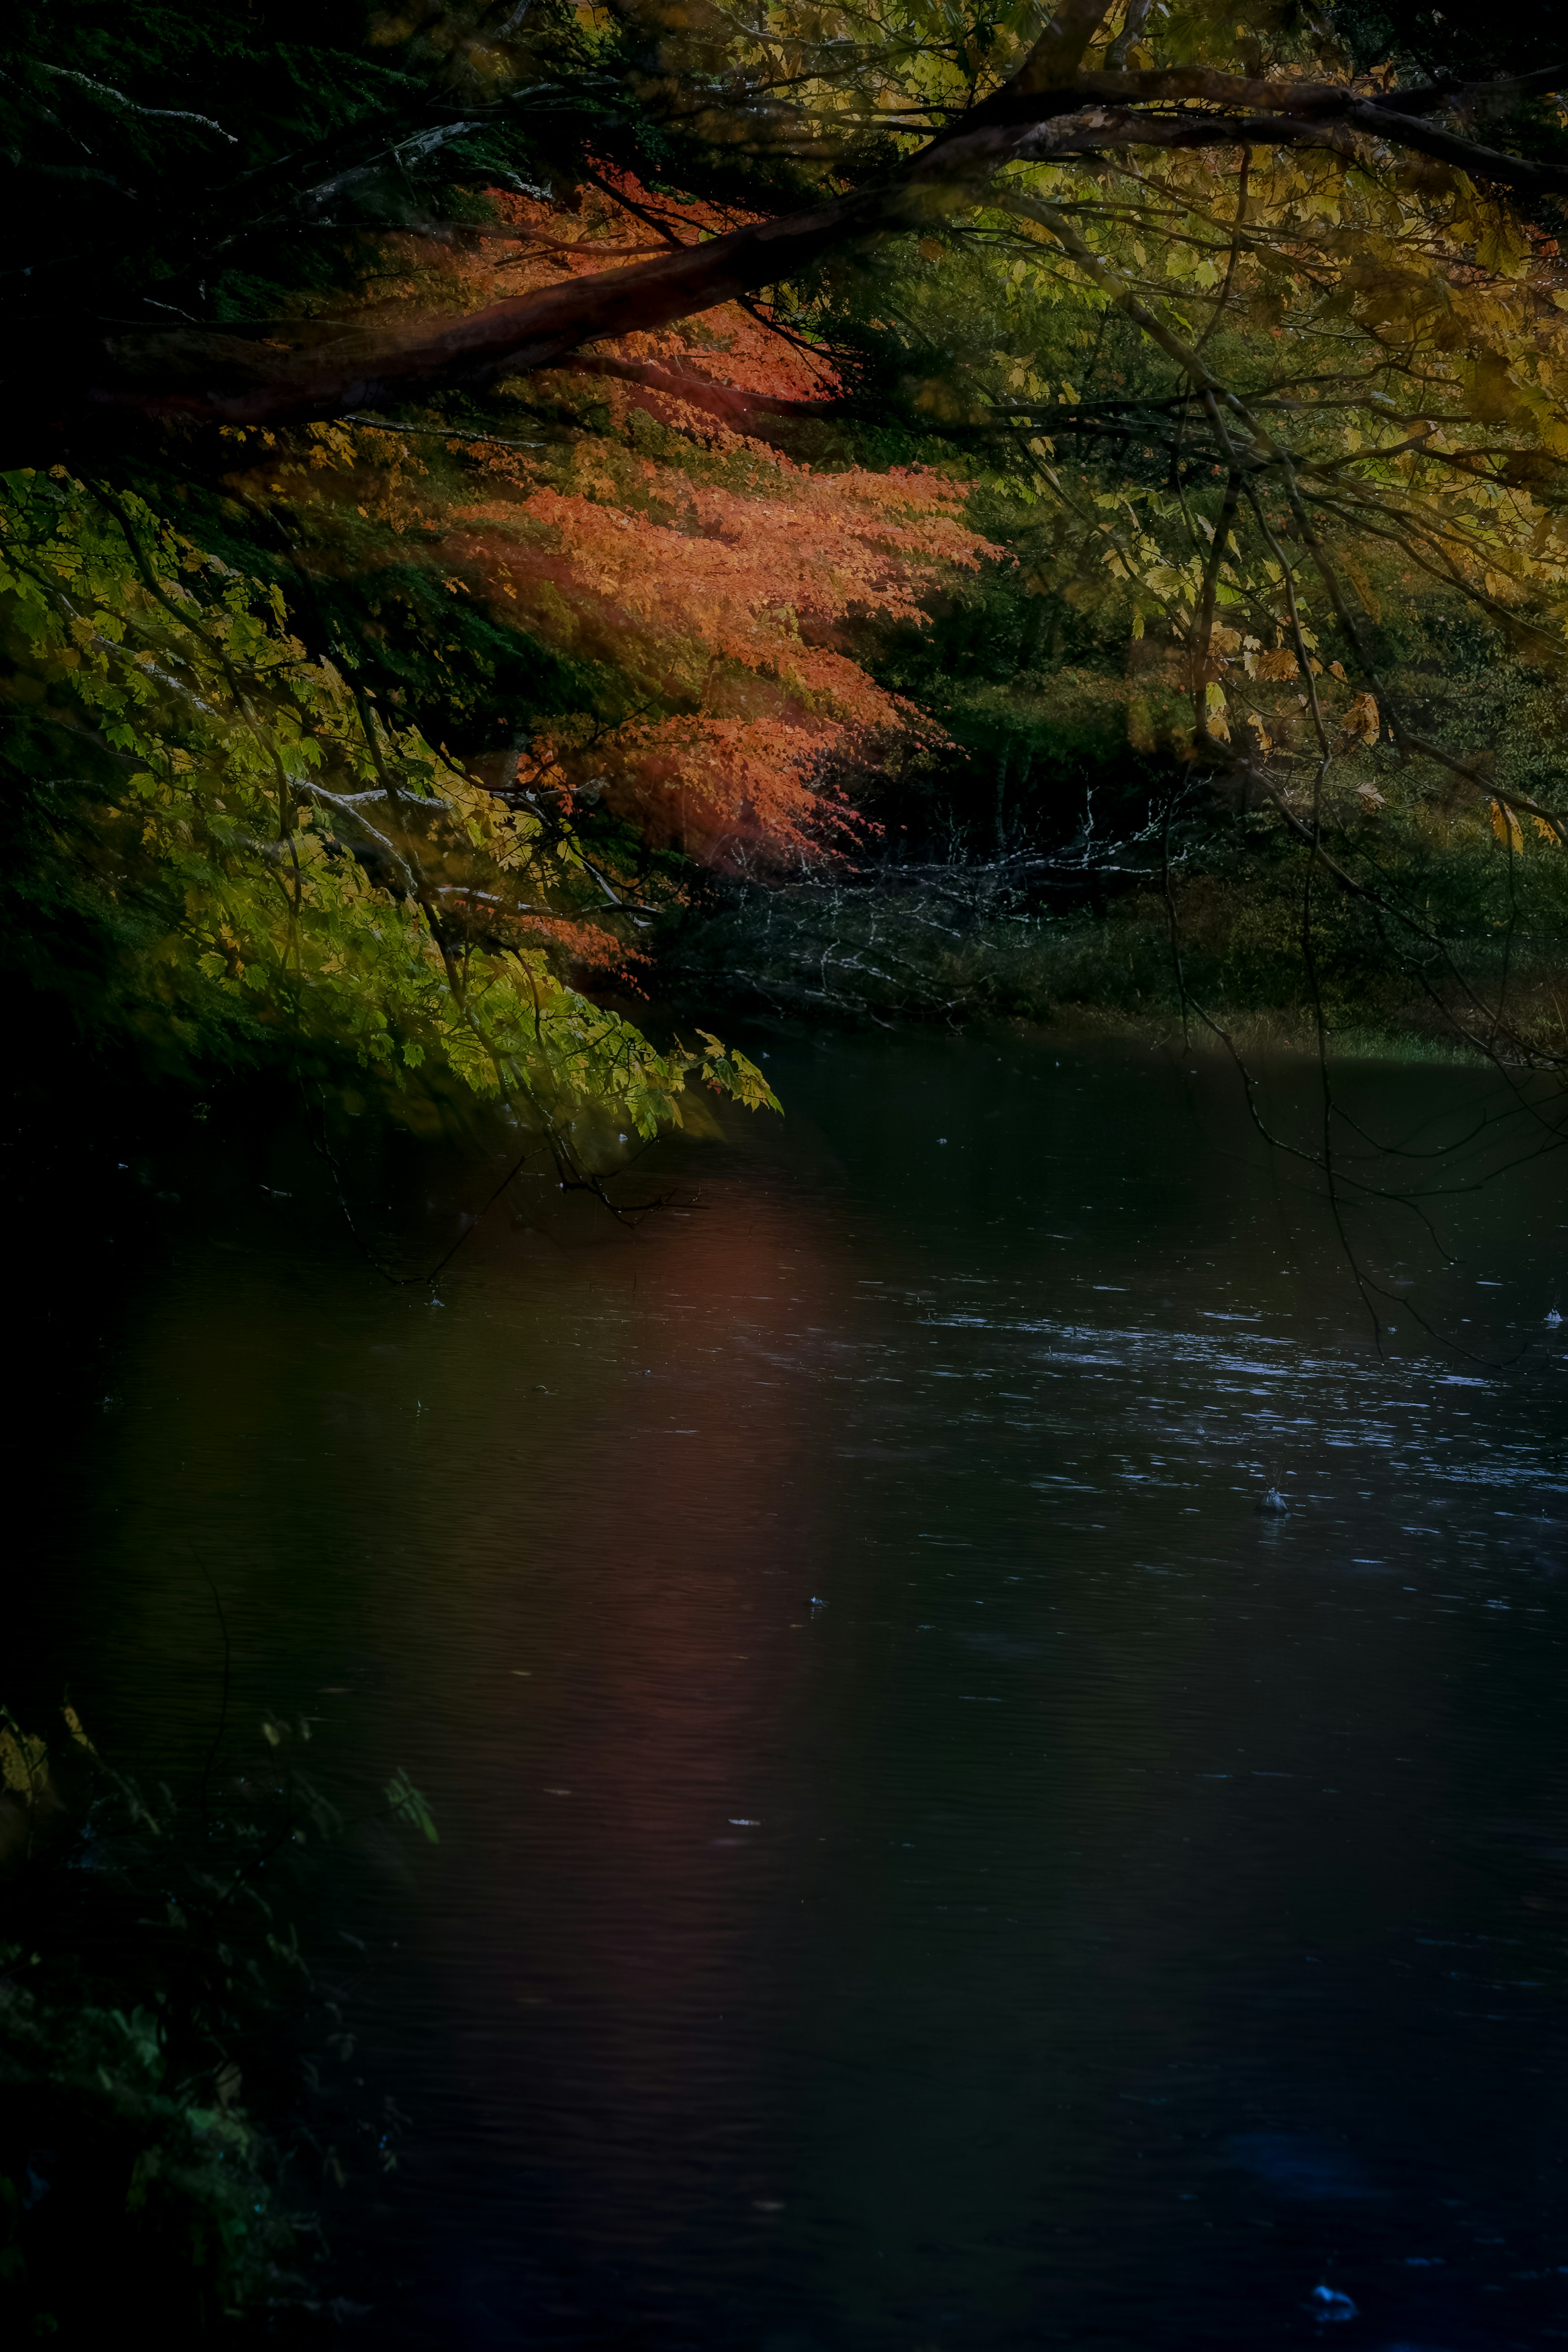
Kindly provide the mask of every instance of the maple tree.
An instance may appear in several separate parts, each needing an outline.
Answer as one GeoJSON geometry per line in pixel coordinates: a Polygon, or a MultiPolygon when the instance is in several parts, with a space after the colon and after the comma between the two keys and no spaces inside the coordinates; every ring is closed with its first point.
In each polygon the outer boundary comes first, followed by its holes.
{"type": "Polygon", "coordinates": [[[1568,179],[1553,56],[1461,47],[1424,63],[1412,24],[1358,11],[1069,0],[1053,10],[470,6],[300,17],[257,9],[35,13],[7,101],[16,152],[51,187],[16,342],[8,540],[15,763],[68,864],[33,887],[32,919],[71,928],[91,898],[133,1023],[330,1036],[387,1073],[441,1061],[467,1083],[554,1103],[623,1098],[644,1128],[672,1112],[689,1074],[765,1099],[757,1074],[711,1042],[660,1055],[620,1009],[693,860],[766,874],[871,840],[857,803],[943,766],[998,710],[1084,701],[1165,808],[1203,777],[1276,857],[1296,845],[1320,906],[1349,906],[1466,1033],[1528,1057],[1553,1053],[1539,1010],[1478,996],[1433,900],[1434,871],[1462,859],[1560,920],[1568,802],[1555,739],[1568,587],[1568,305],[1552,209],[1568,179]],[[1479,740],[1445,700],[1433,649],[1453,628],[1509,691],[1510,727],[1479,740]],[[956,685],[943,656],[968,616],[1005,613],[1016,667],[956,685]]]}

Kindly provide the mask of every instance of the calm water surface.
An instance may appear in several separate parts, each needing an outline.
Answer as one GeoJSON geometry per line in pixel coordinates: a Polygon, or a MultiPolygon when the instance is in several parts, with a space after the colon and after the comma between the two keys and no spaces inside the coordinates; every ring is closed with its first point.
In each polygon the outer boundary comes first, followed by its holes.
{"type": "MultiPolygon", "coordinates": [[[[29,1674],[70,1687],[118,1753],[178,1777],[211,1734],[219,1665],[197,1549],[225,1596],[242,1730],[268,1706],[310,1713],[324,1753],[414,1774],[441,1823],[439,1848],[370,1853],[343,1918],[383,1958],[350,2000],[369,2077],[413,2117],[399,2169],[353,2204],[339,2234],[362,2339],[393,2347],[693,2347],[693,2352],[1128,2352],[1316,2341],[1308,2296],[1324,2280],[1360,2306],[1334,2343],[1442,2352],[1568,2341],[1568,1197],[1552,1156],[1436,1204],[1461,1263],[1445,1271],[1413,1220],[1358,1210],[1352,1231],[1400,1305],[1381,1358],[1305,1168],[1260,1146],[1223,1074],[1018,1044],[773,1039],[768,1065],[792,1115],[654,1154],[668,1205],[632,1233],[539,1185],[497,1205],[429,1295],[380,1284],[348,1241],[295,1130],[119,1174],[154,1203],[156,1245],[121,1275],[112,1199],[64,1237],[101,1349],[89,1414],[33,1400],[53,1500],[26,1608],[29,1674]]],[[[1366,1069],[1349,1099],[1369,1130],[1435,1150],[1508,1097],[1456,1073],[1366,1069]]],[[[402,1172],[364,1214],[425,1218],[436,1240],[474,1172],[402,1172]]],[[[1458,1188],[1544,1138],[1518,1118],[1424,1169],[1458,1188]]],[[[1313,1082],[1285,1070],[1265,1089],[1269,1115],[1305,1135],[1313,1082]]]]}

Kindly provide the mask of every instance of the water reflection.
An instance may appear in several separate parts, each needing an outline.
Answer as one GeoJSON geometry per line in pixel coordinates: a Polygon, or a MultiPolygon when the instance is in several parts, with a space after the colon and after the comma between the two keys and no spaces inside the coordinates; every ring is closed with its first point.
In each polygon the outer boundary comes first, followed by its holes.
{"type": "MultiPolygon", "coordinates": [[[[33,1648],[120,1741],[181,1761],[202,1751],[215,1675],[193,1545],[222,1580],[247,1699],[304,1706],[354,1751],[406,1764],[442,1821],[439,1857],[377,1882],[356,1925],[405,1948],[366,1999],[372,2050],[417,2124],[410,2156],[347,2248],[379,2344],[805,2347],[1249,2347],[1315,2335],[1306,2299],[1321,2279],[1354,2296],[1364,2340],[1481,2347],[1551,2330],[1568,2260],[1557,2187],[1568,1838],[1563,1827],[1563,1348],[1544,1318],[1562,1277],[1564,1208],[1550,1159],[1450,1205],[1462,1263],[1447,1270],[1389,1213],[1362,1213],[1368,1261],[1471,1351],[1440,1354],[1404,1316],[1379,1356],[1324,1218],[1220,1087],[1147,1062],[913,1041],[773,1045],[790,1124],[661,1159],[677,1203],[631,1234],[564,1216],[537,1186],[467,1244],[432,1307],[335,1248],[287,1134],[254,1214],[228,1189],[180,1221],[112,1339],[115,1403],[72,1454],[33,1648]]],[[[1374,1071],[1360,1111],[1415,1132],[1468,1080],[1374,1071]]],[[[1280,1073],[1269,1116],[1310,1109],[1280,1073]]]]}

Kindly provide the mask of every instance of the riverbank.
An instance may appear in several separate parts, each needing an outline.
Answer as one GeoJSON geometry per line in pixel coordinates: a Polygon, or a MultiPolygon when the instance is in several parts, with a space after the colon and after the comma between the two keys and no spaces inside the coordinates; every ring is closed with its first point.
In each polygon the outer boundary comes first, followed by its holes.
{"type": "MultiPolygon", "coordinates": [[[[1540,858],[1529,890],[1499,917],[1469,866],[1448,877],[1447,904],[1429,887],[1424,933],[1394,924],[1381,907],[1320,887],[1304,899],[1305,860],[1173,876],[1165,883],[1080,874],[1074,896],[1100,899],[1051,910],[1024,859],[901,866],[888,864],[731,880],[709,887],[663,944],[658,973],[676,1001],[700,1008],[732,1004],[853,1024],[1016,1023],[1071,1040],[1122,1039],[1247,1055],[1319,1051],[1320,1021],[1337,1058],[1537,1063],[1568,1053],[1568,872],[1540,858]]],[[[1415,875],[1404,874],[1401,901],[1414,907],[1415,875]]]]}

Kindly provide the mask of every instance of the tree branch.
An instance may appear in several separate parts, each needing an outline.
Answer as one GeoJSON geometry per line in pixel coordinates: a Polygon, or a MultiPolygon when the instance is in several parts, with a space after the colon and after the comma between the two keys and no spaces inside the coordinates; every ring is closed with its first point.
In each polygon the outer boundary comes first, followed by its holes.
{"type": "Polygon", "coordinates": [[[833,399],[795,399],[752,392],[699,377],[679,374],[649,362],[631,362],[602,354],[577,354],[560,362],[563,372],[615,378],[709,413],[727,422],[742,424],[758,415],[814,419],[832,415],[842,404],[833,399]]]}
{"type": "Polygon", "coordinates": [[[29,351],[26,415],[57,436],[63,415],[112,432],[140,417],[267,428],[302,423],[559,364],[588,344],[659,328],[798,276],[837,249],[975,205],[993,173],[1005,164],[1113,150],[1313,145],[1355,157],[1368,137],[1530,195],[1568,192],[1568,169],[1484,148],[1417,118],[1468,99],[1527,96],[1568,81],[1568,68],[1510,83],[1430,88],[1371,98],[1344,84],[1226,76],[1205,68],[1131,73],[1083,71],[1082,58],[1109,11],[1110,0],[1067,0],[1007,84],[952,123],[887,182],[627,266],[574,278],[460,316],[346,331],[325,341],[286,322],[265,341],[220,329],[160,328],[93,337],[41,369],[29,351]]]}

